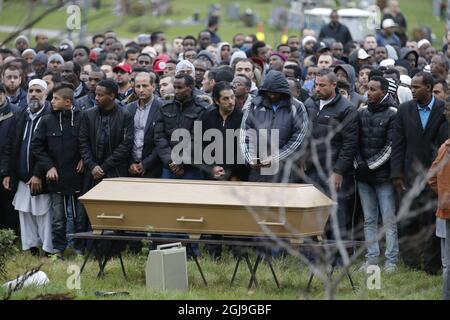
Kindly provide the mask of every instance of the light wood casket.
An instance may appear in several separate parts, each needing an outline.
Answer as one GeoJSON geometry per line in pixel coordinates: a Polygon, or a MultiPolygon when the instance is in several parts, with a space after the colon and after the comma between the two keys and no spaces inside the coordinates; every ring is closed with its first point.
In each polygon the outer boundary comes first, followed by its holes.
{"type": "Polygon", "coordinates": [[[80,198],[87,211],[93,230],[113,230],[159,232],[180,232],[194,235],[209,234],[261,236],[269,234],[286,237],[297,237],[321,235],[331,211],[332,201],[313,186],[305,184],[285,184],[234,182],[124,178],[116,178],[104,180],[80,198]]]}

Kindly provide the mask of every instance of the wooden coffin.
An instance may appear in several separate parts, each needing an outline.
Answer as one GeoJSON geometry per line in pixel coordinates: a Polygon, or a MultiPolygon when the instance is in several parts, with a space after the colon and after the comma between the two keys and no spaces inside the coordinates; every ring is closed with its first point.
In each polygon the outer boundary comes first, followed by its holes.
{"type": "Polygon", "coordinates": [[[113,230],[159,232],[172,232],[187,233],[192,235],[209,234],[259,236],[271,234],[275,236],[294,237],[321,235],[331,211],[332,201],[313,186],[305,184],[285,184],[183,180],[116,178],[104,180],[80,198],[85,207],[94,231],[103,230],[113,230]]]}

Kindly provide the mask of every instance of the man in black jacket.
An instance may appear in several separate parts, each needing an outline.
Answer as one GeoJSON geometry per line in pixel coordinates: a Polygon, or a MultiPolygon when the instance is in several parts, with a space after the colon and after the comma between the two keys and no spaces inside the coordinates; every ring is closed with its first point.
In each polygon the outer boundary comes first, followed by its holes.
{"type": "Polygon", "coordinates": [[[46,189],[44,168],[36,160],[32,152],[31,145],[36,129],[41,121],[43,116],[51,110],[50,104],[46,101],[47,91],[47,85],[45,81],[38,79],[34,79],[29,82],[27,97],[28,107],[18,114],[13,134],[3,150],[0,167],[0,174],[4,188],[16,191],[13,203],[14,207],[19,213],[22,246],[23,250],[31,250],[32,255],[39,252],[38,247],[42,245],[43,250],[49,254],[53,252],[51,229],[51,198],[46,189]]]}
{"type": "Polygon", "coordinates": [[[446,122],[443,114],[444,102],[433,97],[432,90],[434,81],[430,73],[420,72],[414,76],[411,82],[411,88],[413,96],[413,100],[404,103],[399,106],[394,126],[392,154],[391,161],[391,177],[399,195],[402,199],[398,215],[401,253],[404,262],[409,266],[421,270],[422,258],[424,264],[423,268],[427,273],[436,274],[439,270],[441,265],[440,261],[439,240],[434,234],[435,226],[435,214],[437,203],[436,195],[426,184],[426,174],[437,154],[438,148],[446,138],[440,135],[441,128],[446,122]]]}
{"type": "MultiPolygon", "coordinates": [[[[215,84],[212,94],[215,103],[200,117],[202,127],[203,147],[203,172],[206,178],[218,180],[239,181],[245,181],[248,174],[245,162],[240,152],[239,143],[239,132],[243,114],[241,109],[235,107],[236,102],[232,86],[229,82],[221,81],[215,84]]],[[[221,258],[222,249],[222,245],[206,245],[205,248],[215,259],[221,258]]],[[[202,238],[213,239],[221,239],[223,236],[215,235],[202,235],[202,238]]]]}
{"type": "Polygon", "coordinates": [[[382,77],[373,76],[368,84],[368,106],[358,109],[359,135],[356,175],[360,200],[364,215],[364,235],[367,246],[366,262],[363,266],[364,269],[370,265],[377,265],[380,252],[378,242],[379,237],[378,228],[378,216],[380,212],[386,233],[386,244],[384,272],[394,272],[398,261],[398,245],[397,228],[395,212],[395,190],[390,178],[390,159],[392,148],[392,134],[394,121],[397,111],[392,102],[388,92],[389,82],[382,77]]]}
{"type": "MultiPolygon", "coordinates": [[[[340,232],[340,237],[346,237],[346,216],[348,212],[348,201],[353,169],[353,161],[356,155],[358,139],[358,127],[356,107],[349,101],[341,96],[336,89],[337,81],[336,73],[326,69],[318,72],[315,81],[315,96],[310,98],[305,102],[310,118],[309,156],[306,165],[306,180],[312,182],[317,187],[333,198],[338,201],[337,216],[340,232]]],[[[327,229],[328,236],[337,237],[336,230],[332,233],[329,225],[327,229]]]]}
{"type": "MultiPolygon", "coordinates": [[[[203,179],[202,166],[202,144],[194,145],[194,134],[201,135],[201,130],[194,130],[194,122],[198,120],[208,107],[208,103],[200,97],[194,94],[195,86],[195,80],[189,75],[181,73],[175,76],[174,84],[175,94],[174,98],[165,102],[159,109],[155,125],[155,143],[158,154],[163,164],[162,178],[169,179],[203,179]]],[[[198,245],[192,245],[191,251],[193,255],[199,256],[198,245]]],[[[161,234],[164,236],[174,236],[171,234],[161,234]]]]}
{"type": "Polygon", "coordinates": [[[249,181],[268,182],[292,182],[292,163],[298,159],[309,125],[308,115],[305,106],[299,101],[292,98],[289,85],[283,73],[271,69],[267,74],[261,87],[258,92],[258,96],[252,100],[251,106],[245,111],[242,123],[240,137],[240,146],[246,161],[252,168],[249,175],[249,181]]]}
{"type": "Polygon", "coordinates": [[[95,91],[98,83],[106,78],[105,74],[102,70],[98,68],[99,69],[93,69],[88,75],[88,90],[87,94],[75,100],[74,107],[80,110],[86,110],[95,107],[95,91]]]}
{"type": "MultiPolygon", "coordinates": [[[[6,92],[2,83],[0,83],[0,159],[3,152],[3,150],[6,144],[11,138],[13,134],[16,121],[16,117],[14,114],[19,111],[19,108],[8,101],[6,97],[6,92]]],[[[14,194],[9,190],[3,188],[3,185],[0,185],[0,229],[5,228],[13,229],[18,236],[19,232],[19,221],[17,212],[14,211],[12,204],[14,194]]]]}
{"type": "Polygon", "coordinates": [[[228,82],[222,81],[214,86],[213,93],[213,97],[215,104],[202,114],[200,119],[202,126],[202,136],[204,139],[211,134],[214,139],[210,142],[204,141],[203,148],[205,174],[208,178],[220,180],[245,181],[247,174],[247,169],[245,163],[238,147],[239,141],[239,131],[241,124],[243,114],[241,110],[235,107],[235,97],[232,86],[228,82]],[[204,158],[209,155],[209,159],[204,158]],[[222,152],[218,153],[221,148],[222,152]]]}
{"type": "Polygon", "coordinates": [[[337,42],[341,42],[344,46],[348,43],[352,41],[352,37],[350,32],[348,28],[344,25],[339,22],[339,18],[337,10],[333,10],[330,15],[330,23],[322,27],[320,31],[319,38],[321,40],[328,38],[333,38],[337,42]]]}
{"type": "MultiPolygon", "coordinates": [[[[208,106],[206,101],[192,94],[196,83],[191,76],[183,74],[175,75],[174,85],[175,93],[175,97],[164,104],[159,110],[155,126],[155,143],[158,154],[163,164],[163,172],[162,177],[169,179],[179,178],[184,179],[202,179],[203,176],[201,170],[195,164],[201,165],[201,161],[202,153],[194,155],[195,146],[194,145],[194,122],[199,119],[208,106]],[[192,144],[188,147],[186,139],[190,139],[192,144]],[[183,135],[189,133],[189,138],[183,135]],[[176,154],[175,158],[172,157],[172,153],[176,154]],[[181,153],[188,156],[181,156],[181,153]],[[184,150],[185,146],[189,150],[184,150]]],[[[201,151],[201,144],[198,149],[201,151]]]]}
{"type": "Polygon", "coordinates": [[[112,80],[107,79],[100,82],[96,89],[96,108],[91,108],[83,113],[81,123],[79,136],[80,146],[80,151],[86,170],[84,181],[83,192],[87,191],[104,178],[127,176],[133,142],[133,117],[125,109],[120,107],[115,103],[118,93],[118,85],[112,80]]]}
{"type": "MultiPolygon", "coordinates": [[[[78,200],[82,187],[84,166],[80,154],[78,137],[81,118],[81,111],[73,107],[74,90],[72,84],[64,83],[55,88],[52,103],[53,111],[43,117],[37,130],[32,145],[33,153],[39,164],[45,169],[48,189],[52,198],[53,216],[52,223],[53,245],[58,257],[61,257],[67,246],[74,246],[73,241],[67,239],[66,233],[70,233],[87,231],[87,219],[82,205],[78,200]]],[[[81,250],[81,246],[77,242],[76,249],[81,250]]]]}
{"type": "Polygon", "coordinates": [[[155,88],[155,80],[148,72],[143,72],[136,75],[134,83],[134,92],[138,95],[138,100],[127,105],[126,108],[133,117],[134,121],[134,140],[132,152],[132,161],[128,170],[131,176],[151,178],[160,178],[162,173],[162,163],[157,153],[154,141],[154,126],[157,113],[163,102],[154,94],[155,88]]]}

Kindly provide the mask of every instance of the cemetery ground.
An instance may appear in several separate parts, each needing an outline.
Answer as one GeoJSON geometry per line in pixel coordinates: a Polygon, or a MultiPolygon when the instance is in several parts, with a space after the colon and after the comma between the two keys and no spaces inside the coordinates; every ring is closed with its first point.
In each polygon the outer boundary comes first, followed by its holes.
{"type": "MultiPolygon", "coordinates": [[[[322,282],[316,278],[312,281],[311,291],[305,292],[309,276],[309,269],[292,256],[277,258],[272,262],[282,289],[277,289],[268,265],[262,262],[257,272],[258,287],[247,290],[250,275],[244,263],[240,265],[234,285],[230,288],[230,280],[236,263],[230,251],[225,250],[221,260],[217,262],[202,250],[199,261],[209,285],[205,287],[194,261],[188,260],[188,273],[189,289],[185,292],[156,291],[146,287],[145,272],[148,250],[143,250],[138,254],[125,253],[123,257],[128,280],[123,279],[119,259],[115,258],[107,264],[105,277],[97,279],[98,267],[97,262],[91,258],[80,276],[80,289],[68,289],[67,282],[72,283],[69,278],[73,273],[73,265],[81,267],[83,260],[82,256],[66,251],[65,261],[50,258],[36,257],[27,252],[20,252],[9,258],[6,266],[7,280],[11,280],[42,264],[41,270],[45,272],[49,279],[49,283],[41,287],[27,287],[12,294],[10,300],[33,299],[44,296],[61,296],[84,300],[110,299],[157,300],[161,299],[190,300],[228,300],[232,299],[243,300],[257,300],[261,299],[276,300],[313,300],[325,298],[322,282]],[[96,296],[96,291],[105,292],[128,292],[130,295],[120,295],[109,297],[96,296]]],[[[353,291],[346,277],[339,283],[335,299],[348,300],[370,300],[374,299],[401,300],[437,300],[441,298],[442,286],[442,275],[429,276],[422,272],[412,271],[401,265],[396,273],[390,274],[381,273],[381,289],[367,289],[367,280],[370,275],[363,272],[355,271],[363,262],[358,260],[351,268],[356,290],[353,291]]],[[[0,299],[4,299],[5,289],[0,287],[0,299]]],[[[338,268],[333,275],[333,280],[341,274],[338,268]]],[[[251,263],[255,262],[255,255],[250,255],[251,263]]]]}
{"type": "MultiPolygon", "coordinates": [[[[222,17],[218,33],[224,41],[231,41],[234,34],[241,32],[245,34],[256,34],[257,27],[246,28],[241,21],[230,21],[227,16],[228,6],[232,1],[218,0],[191,0],[187,1],[177,0],[172,0],[172,13],[168,16],[154,17],[149,13],[139,16],[129,16],[122,18],[113,15],[114,0],[101,0],[102,7],[99,11],[89,10],[87,17],[87,32],[91,35],[113,29],[121,38],[134,39],[141,33],[150,33],[154,31],[161,30],[165,32],[168,39],[173,39],[178,36],[185,36],[190,34],[197,36],[198,32],[204,28],[209,6],[216,3],[222,6],[222,17]],[[182,24],[181,21],[192,18],[194,11],[199,11],[200,24],[182,24]],[[166,20],[174,22],[171,26],[165,25],[166,20]]],[[[445,21],[438,21],[432,14],[432,0],[400,0],[400,9],[407,19],[409,34],[416,27],[420,25],[428,25],[436,36],[435,47],[441,49],[445,28],[445,21]]],[[[39,5],[30,11],[27,0],[4,1],[3,9],[0,13],[0,26],[22,26],[49,8],[49,5],[39,5]]],[[[272,46],[278,44],[281,36],[281,31],[273,30],[267,22],[272,8],[285,2],[281,0],[239,0],[241,14],[249,7],[256,14],[258,21],[265,21],[265,28],[266,42],[272,46]]],[[[63,8],[50,14],[33,27],[37,28],[50,29],[65,31],[66,27],[67,13],[63,8]]],[[[7,34],[0,32],[0,40],[6,39],[7,34]]],[[[50,5],[55,4],[57,0],[48,0],[50,5]]],[[[296,34],[291,29],[288,34],[296,34]]],[[[30,39],[33,47],[35,39],[30,39]]]]}

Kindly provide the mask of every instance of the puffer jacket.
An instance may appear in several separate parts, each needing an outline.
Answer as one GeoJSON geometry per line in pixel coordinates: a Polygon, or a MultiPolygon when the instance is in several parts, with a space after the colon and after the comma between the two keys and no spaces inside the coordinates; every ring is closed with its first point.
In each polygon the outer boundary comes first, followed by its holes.
{"type": "Polygon", "coordinates": [[[267,131],[267,152],[276,161],[281,162],[298,155],[298,151],[303,147],[303,143],[307,134],[309,123],[308,114],[303,103],[291,97],[288,83],[284,75],[278,71],[271,70],[267,74],[256,98],[253,99],[251,105],[245,112],[243,118],[241,127],[240,142],[242,152],[245,158],[246,162],[250,163],[255,157],[264,160],[256,146],[259,146],[259,138],[261,138],[261,130],[267,131]],[[278,154],[270,154],[272,150],[271,141],[271,129],[278,130],[279,136],[278,154]],[[267,92],[276,92],[281,94],[281,99],[277,108],[275,112],[271,103],[265,94],[267,92]],[[250,141],[249,137],[246,133],[251,129],[256,130],[257,141],[250,141]]]}
{"type": "Polygon", "coordinates": [[[383,183],[390,180],[390,158],[392,150],[392,134],[394,121],[397,111],[388,94],[379,104],[375,105],[370,104],[358,110],[359,136],[358,151],[356,161],[357,167],[356,176],[357,180],[376,184],[383,183]]]}

